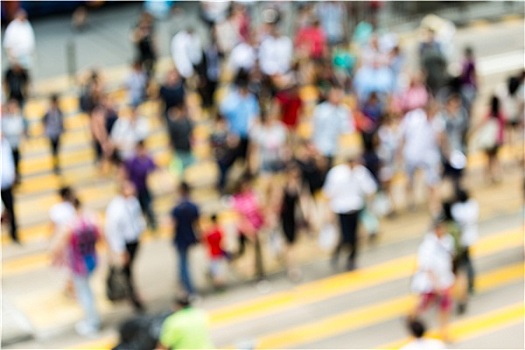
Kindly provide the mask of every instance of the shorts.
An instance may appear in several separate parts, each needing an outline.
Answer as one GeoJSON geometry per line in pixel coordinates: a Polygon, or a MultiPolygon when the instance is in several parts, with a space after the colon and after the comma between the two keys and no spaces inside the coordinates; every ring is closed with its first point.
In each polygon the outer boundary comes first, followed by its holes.
{"type": "Polygon", "coordinates": [[[439,163],[434,164],[425,162],[407,162],[406,169],[408,177],[410,182],[413,183],[415,173],[417,169],[422,169],[425,175],[425,183],[429,186],[433,186],[437,185],[440,181],[439,170],[439,163]]]}
{"type": "Polygon", "coordinates": [[[439,310],[443,312],[446,312],[450,310],[452,306],[452,293],[451,288],[448,288],[444,295],[440,296],[433,292],[427,293],[423,293],[421,297],[421,301],[418,307],[419,311],[423,311],[427,309],[430,305],[434,301],[438,302],[439,310]]]}

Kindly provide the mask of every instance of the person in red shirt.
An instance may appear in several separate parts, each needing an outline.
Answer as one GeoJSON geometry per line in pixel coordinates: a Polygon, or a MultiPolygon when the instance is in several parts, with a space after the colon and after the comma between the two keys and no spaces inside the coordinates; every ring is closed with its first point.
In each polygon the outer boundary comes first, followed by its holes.
{"type": "Polygon", "coordinates": [[[225,285],[223,269],[225,262],[225,260],[228,255],[222,247],[222,242],[224,235],[222,229],[218,223],[216,214],[212,214],[210,218],[212,225],[204,234],[204,243],[207,248],[210,261],[210,273],[214,288],[218,290],[223,289],[225,285]]]}
{"type": "Polygon", "coordinates": [[[301,111],[303,107],[303,103],[300,97],[299,93],[298,84],[293,78],[292,81],[288,84],[289,86],[282,90],[277,93],[275,97],[275,101],[276,105],[280,108],[281,119],[283,123],[290,131],[295,131],[299,123],[299,119],[301,111]]]}
{"type": "Polygon", "coordinates": [[[298,51],[304,54],[311,59],[315,60],[319,60],[326,56],[327,52],[327,43],[326,36],[323,29],[320,24],[320,21],[316,18],[312,20],[311,24],[304,27],[299,30],[295,38],[295,46],[298,51]]]}

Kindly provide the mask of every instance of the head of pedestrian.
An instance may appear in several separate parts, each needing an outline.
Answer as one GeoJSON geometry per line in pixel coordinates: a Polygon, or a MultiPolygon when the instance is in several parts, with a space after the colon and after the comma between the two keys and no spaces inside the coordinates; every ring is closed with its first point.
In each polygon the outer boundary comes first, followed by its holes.
{"type": "Polygon", "coordinates": [[[6,106],[6,114],[12,115],[18,113],[19,111],[19,102],[15,99],[9,99],[6,106]]]}
{"type": "Polygon", "coordinates": [[[361,163],[362,158],[362,154],[358,152],[352,152],[346,156],[346,162],[350,168],[353,168],[361,163]]]}
{"type": "Polygon", "coordinates": [[[183,181],[184,182],[181,182],[178,188],[179,195],[183,198],[187,198],[190,196],[191,188],[189,184],[187,182],[183,181]]]}
{"type": "Polygon", "coordinates": [[[137,144],[135,149],[136,153],[137,156],[142,158],[147,156],[148,155],[146,146],[144,140],[140,140],[137,144]]]}
{"type": "Polygon", "coordinates": [[[469,59],[473,59],[473,48],[469,46],[468,46],[464,48],[464,52],[465,58],[469,59]]]}
{"type": "Polygon", "coordinates": [[[119,190],[123,197],[128,198],[135,196],[136,192],[135,186],[132,182],[128,180],[125,180],[121,182],[119,186],[120,187],[119,190]]]}
{"type": "Polygon", "coordinates": [[[237,75],[235,79],[235,84],[240,94],[244,96],[248,94],[249,92],[249,76],[248,72],[242,69],[241,69],[237,75]]]}
{"type": "Polygon", "coordinates": [[[138,106],[132,105],[130,105],[129,108],[130,111],[129,116],[130,121],[135,122],[137,120],[138,116],[138,106]]]}
{"type": "Polygon", "coordinates": [[[417,339],[421,339],[424,335],[426,331],[426,328],[424,324],[421,320],[417,319],[413,319],[408,322],[408,328],[410,332],[411,335],[417,339]]]}
{"type": "Polygon", "coordinates": [[[440,106],[438,101],[434,99],[430,99],[426,106],[425,107],[425,111],[428,119],[432,119],[438,114],[440,107],[440,106]]]}
{"type": "Polygon", "coordinates": [[[52,94],[50,98],[51,106],[53,108],[58,108],[59,106],[59,95],[55,93],[56,94],[52,94]]]}
{"type": "Polygon", "coordinates": [[[174,297],[173,302],[173,309],[175,312],[186,308],[191,307],[191,299],[189,294],[184,292],[180,292],[174,297]]]}
{"type": "Polygon", "coordinates": [[[23,9],[19,9],[16,13],[16,19],[19,21],[26,21],[27,19],[27,12],[23,9]]]}
{"type": "Polygon", "coordinates": [[[176,70],[178,69],[173,68],[167,73],[166,80],[167,85],[174,85],[180,80],[180,76],[178,71],[176,70]]]}
{"type": "Polygon", "coordinates": [[[447,98],[447,102],[446,107],[449,112],[452,112],[452,114],[460,109],[462,104],[461,97],[459,94],[452,94],[447,98]]]}
{"type": "Polygon", "coordinates": [[[342,88],[336,85],[332,85],[330,89],[328,94],[327,99],[329,103],[336,106],[340,104],[343,100],[344,92],[342,88]]]}
{"type": "Polygon", "coordinates": [[[438,238],[440,238],[444,236],[446,232],[446,224],[447,220],[444,214],[442,213],[435,218],[432,223],[433,231],[438,238]]]}
{"type": "Polygon", "coordinates": [[[244,193],[250,190],[251,188],[253,178],[251,174],[250,173],[246,173],[241,176],[241,177],[238,182],[236,188],[236,193],[244,193]]]}
{"type": "Polygon", "coordinates": [[[75,196],[72,201],[73,206],[77,213],[81,212],[83,206],[82,203],[79,198],[75,196]]]}
{"type": "Polygon", "coordinates": [[[131,66],[133,70],[134,71],[136,72],[140,72],[142,69],[142,65],[140,61],[138,60],[134,60],[136,61],[133,61],[131,66]]]}
{"type": "Polygon", "coordinates": [[[456,192],[456,201],[462,203],[463,203],[467,202],[470,198],[468,191],[460,188],[456,192]]]}
{"type": "Polygon", "coordinates": [[[71,187],[67,186],[64,186],[60,188],[58,193],[63,202],[73,202],[74,198],[74,195],[72,190],[71,187]]]}

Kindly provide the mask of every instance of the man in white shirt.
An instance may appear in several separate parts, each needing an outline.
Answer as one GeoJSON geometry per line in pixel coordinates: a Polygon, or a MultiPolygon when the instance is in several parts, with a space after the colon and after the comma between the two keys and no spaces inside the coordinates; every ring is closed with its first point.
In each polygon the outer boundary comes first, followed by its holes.
{"type": "Polygon", "coordinates": [[[255,41],[252,34],[249,41],[243,41],[238,44],[232,49],[228,62],[228,68],[235,76],[241,69],[247,72],[251,71],[255,65],[257,57],[257,53],[255,47],[254,48],[255,41]]]}
{"type": "Polygon", "coordinates": [[[118,265],[121,265],[127,281],[130,291],[130,300],[137,311],[142,312],[144,308],[136,293],[132,277],[132,265],[139,247],[139,238],[144,231],[146,226],[139,203],[135,195],[135,189],[133,183],[125,181],[120,185],[119,194],[109,204],[106,211],[106,217],[105,230],[108,243],[118,265]]]}
{"type": "Polygon", "coordinates": [[[403,350],[423,350],[446,349],[445,344],[439,340],[435,339],[425,338],[424,337],[426,331],[426,327],[421,321],[417,320],[411,320],[408,325],[411,334],[414,338],[412,341],[401,348],[403,350]]]}
{"type": "Polygon", "coordinates": [[[452,262],[454,250],[454,239],[446,230],[446,222],[444,216],[438,216],[433,223],[433,230],[426,234],[418,250],[417,263],[417,271],[412,281],[412,290],[421,295],[421,300],[417,307],[413,312],[411,316],[413,318],[418,316],[426,310],[433,301],[437,302],[439,306],[439,320],[442,336],[444,340],[448,339],[447,329],[452,303],[452,290],[455,280],[452,266],[452,262]]]}
{"type": "Polygon", "coordinates": [[[331,210],[338,216],[340,225],[340,240],[333,254],[332,261],[333,266],[336,268],[341,250],[344,246],[350,247],[350,253],[347,264],[347,269],[352,271],[356,267],[355,263],[357,252],[358,227],[359,215],[369,197],[373,195],[377,190],[377,186],[371,173],[363,166],[357,163],[358,157],[355,155],[348,158],[347,163],[336,166],[329,171],[327,175],[323,190],[324,195],[328,198],[331,210]]]}
{"type": "Polygon", "coordinates": [[[288,72],[291,66],[293,55],[293,45],[292,40],[288,37],[280,34],[276,25],[273,25],[268,36],[265,37],[262,41],[259,48],[259,60],[261,71],[267,76],[279,76],[288,72]]]}
{"type": "Polygon", "coordinates": [[[441,180],[440,173],[441,156],[440,147],[442,143],[444,128],[444,124],[442,119],[437,117],[439,111],[439,107],[436,101],[432,101],[423,109],[416,109],[406,114],[400,126],[401,139],[401,146],[399,149],[403,157],[408,177],[407,186],[407,198],[409,198],[410,206],[414,208],[414,196],[413,192],[414,184],[414,178],[416,170],[421,169],[425,175],[425,180],[429,193],[429,207],[432,214],[437,215],[441,207],[437,190],[437,186],[441,180]]]}
{"type": "Polygon", "coordinates": [[[353,125],[351,112],[342,102],[344,92],[341,88],[333,86],[329,91],[327,100],[316,107],[313,112],[313,142],[318,151],[326,158],[327,164],[327,168],[331,168],[333,164],[333,160],[338,148],[339,140],[340,136],[353,131],[353,125]]]}
{"type": "Polygon", "coordinates": [[[173,38],[171,44],[171,53],[174,64],[181,76],[188,80],[194,73],[194,67],[201,63],[203,55],[202,43],[198,34],[191,27],[177,33],[173,38]]]}
{"type": "Polygon", "coordinates": [[[13,241],[18,244],[21,244],[18,236],[17,223],[15,212],[13,189],[16,177],[15,174],[15,166],[11,148],[8,141],[4,136],[0,134],[1,139],[2,155],[1,164],[2,162],[1,175],[1,198],[5,208],[4,208],[9,221],[10,229],[10,234],[13,241]]]}
{"type": "Polygon", "coordinates": [[[138,111],[136,107],[132,107],[130,114],[127,118],[123,116],[119,116],[111,131],[111,139],[116,149],[117,154],[116,157],[119,161],[124,161],[130,159],[134,154],[138,142],[145,140],[149,133],[149,125],[147,120],[143,117],[138,115],[138,111]]]}
{"type": "Polygon", "coordinates": [[[17,13],[15,18],[7,27],[4,36],[4,47],[6,50],[8,59],[11,64],[18,62],[23,68],[28,69],[31,67],[32,61],[32,57],[35,47],[35,37],[33,29],[27,18],[27,13],[21,8],[17,13]]]}

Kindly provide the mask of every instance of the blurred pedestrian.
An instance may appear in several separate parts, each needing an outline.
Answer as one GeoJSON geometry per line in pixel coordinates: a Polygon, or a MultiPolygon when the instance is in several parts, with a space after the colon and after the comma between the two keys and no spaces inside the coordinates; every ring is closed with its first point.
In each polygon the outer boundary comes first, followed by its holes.
{"type": "Polygon", "coordinates": [[[7,102],[7,107],[1,119],[2,133],[5,139],[9,142],[11,149],[15,167],[16,180],[14,181],[18,184],[21,180],[20,167],[19,168],[20,160],[20,146],[24,138],[28,136],[28,122],[23,116],[19,104],[16,100],[12,99],[7,102]]]}
{"type": "Polygon", "coordinates": [[[13,190],[16,178],[15,167],[12,151],[8,140],[1,133],[2,154],[1,163],[2,161],[1,181],[1,197],[4,208],[5,214],[8,218],[10,235],[13,241],[18,244],[21,244],[18,235],[17,216],[16,218],[13,190]]]}
{"type": "Polygon", "coordinates": [[[93,69],[83,83],[81,89],[79,104],[80,108],[83,112],[87,113],[91,116],[93,111],[100,103],[103,96],[104,89],[102,80],[98,71],[93,69]]]}
{"type": "Polygon", "coordinates": [[[405,90],[400,93],[399,100],[400,108],[403,113],[407,113],[411,111],[419,108],[423,108],[428,103],[429,99],[429,93],[424,83],[423,77],[421,73],[414,73],[410,78],[409,86],[405,90]]]}
{"type": "Polygon", "coordinates": [[[163,114],[166,119],[168,118],[168,111],[173,107],[180,107],[185,104],[186,94],[184,84],[177,70],[172,68],[166,75],[166,80],[164,84],[160,88],[159,93],[159,97],[163,105],[164,110],[164,114],[163,114]]]}
{"type": "Polygon", "coordinates": [[[142,216],[139,202],[136,197],[136,190],[134,184],[129,181],[125,181],[119,185],[119,193],[111,201],[106,210],[105,231],[107,240],[111,251],[114,268],[121,268],[126,278],[126,282],[129,293],[129,298],[136,312],[143,312],[144,308],[143,304],[137,294],[133,277],[133,265],[135,258],[140,246],[140,238],[144,231],[146,226],[142,216]]]}
{"type": "Polygon", "coordinates": [[[212,32],[212,38],[215,37],[217,45],[222,56],[227,57],[230,55],[231,51],[241,40],[239,28],[236,22],[234,10],[233,5],[229,8],[226,19],[220,22],[216,23],[212,32]]]}
{"type": "Polygon", "coordinates": [[[241,177],[238,183],[235,193],[233,196],[231,205],[238,216],[237,226],[239,242],[239,249],[234,258],[238,258],[244,255],[246,243],[251,242],[254,246],[254,262],[256,279],[260,282],[264,280],[265,276],[264,271],[260,234],[265,222],[262,208],[253,188],[251,175],[246,174],[241,177]]]}
{"type": "Polygon", "coordinates": [[[334,268],[338,265],[340,252],[346,245],[350,250],[346,267],[350,271],[356,269],[356,260],[358,248],[358,227],[359,217],[367,202],[370,198],[377,190],[377,186],[370,172],[363,166],[358,163],[358,158],[356,155],[348,156],[346,163],[335,166],[328,172],[323,189],[324,194],[329,201],[331,210],[338,216],[340,227],[340,239],[333,253],[331,262],[334,268]]]}
{"type": "Polygon", "coordinates": [[[147,119],[141,115],[136,107],[132,106],[131,107],[128,115],[121,115],[120,114],[111,131],[111,140],[114,146],[114,158],[117,162],[129,160],[134,154],[138,142],[146,140],[149,134],[149,124],[147,119]]]}
{"type": "Polygon", "coordinates": [[[208,250],[209,266],[209,270],[213,285],[216,290],[223,290],[225,286],[225,274],[224,267],[229,254],[225,251],[223,247],[224,235],[223,231],[218,223],[217,216],[215,213],[210,216],[211,225],[203,234],[203,242],[208,250]]]}
{"type": "Polygon", "coordinates": [[[441,336],[444,341],[449,341],[448,332],[448,327],[450,312],[452,305],[452,288],[454,284],[454,276],[452,266],[452,261],[454,250],[454,240],[450,234],[446,231],[446,224],[443,217],[439,217],[433,221],[432,231],[426,234],[418,250],[417,266],[417,271],[412,281],[412,290],[420,295],[419,303],[410,315],[411,320],[418,317],[429,307],[432,302],[438,303],[439,307],[439,314],[438,314],[441,336]]]}
{"type": "Polygon", "coordinates": [[[52,155],[53,159],[53,167],[55,174],[59,174],[60,172],[59,151],[60,153],[60,140],[61,136],[64,132],[64,116],[62,111],[59,106],[58,95],[55,94],[51,96],[50,102],[50,106],[48,110],[44,116],[42,120],[44,125],[45,133],[50,142],[52,155]]]}
{"type": "Polygon", "coordinates": [[[348,31],[348,21],[346,4],[342,2],[330,1],[317,3],[316,12],[325,33],[326,33],[328,44],[332,47],[344,41],[346,38],[348,31]]]}
{"type": "Polygon", "coordinates": [[[28,70],[32,67],[34,50],[35,50],[35,35],[32,27],[27,18],[27,14],[25,10],[19,9],[16,14],[16,16],[8,25],[4,34],[4,47],[10,64],[19,63],[24,69],[28,70]]]}
{"type": "Polygon", "coordinates": [[[301,28],[296,34],[294,41],[295,49],[298,55],[299,55],[310,60],[319,60],[327,56],[328,52],[327,41],[323,28],[321,27],[319,19],[313,18],[308,26],[301,28]]]}
{"type": "Polygon", "coordinates": [[[462,69],[460,77],[461,79],[461,94],[464,99],[466,109],[470,118],[472,107],[478,92],[478,81],[476,67],[476,63],[472,47],[468,46],[464,48],[464,56],[462,64],[462,69]]]}
{"type": "Polygon", "coordinates": [[[435,98],[439,90],[439,89],[443,87],[448,79],[447,68],[447,61],[440,43],[436,39],[434,31],[431,29],[427,29],[426,38],[419,46],[420,65],[426,77],[426,84],[435,98]]]}
{"type": "Polygon", "coordinates": [[[139,106],[145,99],[147,95],[147,86],[148,78],[146,74],[143,69],[140,61],[135,61],[132,66],[132,70],[129,75],[126,81],[126,87],[128,91],[128,101],[131,106],[135,108],[139,106]]]}
{"type": "Polygon", "coordinates": [[[210,336],[209,323],[208,317],[204,311],[194,308],[191,304],[189,296],[181,294],[175,298],[173,306],[173,314],[163,322],[157,347],[159,349],[165,350],[172,349],[212,349],[213,347],[210,336]]]}
{"type": "Polygon", "coordinates": [[[179,185],[179,202],[172,210],[170,216],[171,216],[174,238],[174,244],[178,253],[179,262],[178,266],[179,270],[179,279],[185,291],[191,295],[195,295],[196,291],[192,282],[190,271],[189,256],[190,248],[199,242],[198,238],[200,211],[199,207],[190,199],[190,187],[187,183],[183,182],[179,185]]]}
{"type": "Polygon", "coordinates": [[[341,135],[352,132],[353,128],[352,115],[349,109],[342,103],[343,93],[342,89],[333,85],[329,91],[328,100],[316,106],[313,112],[313,134],[312,139],[319,152],[325,157],[327,167],[331,168],[333,164],[334,158],[338,149],[339,139],[341,135]]]}
{"type": "Polygon", "coordinates": [[[472,253],[471,248],[477,241],[479,237],[478,227],[479,215],[479,205],[477,201],[470,196],[467,190],[459,189],[456,193],[455,200],[451,207],[451,212],[452,218],[456,221],[459,226],[460,230],[459,251],[455,259],[455,263],[458,289],[460,290],[457,311],[460,315],[466,311],[468,296],[474,292],[475,282],[475,272],[471,255],[472,253]]]}
{"type": "Polygon", "coordinates": [[[440,206],[438,194],[438,186],[441,180],[440,175],[440,147],[442,140],[444,129],[444,124],[442,119],[437,117],[439,109],[438,105],[436,101],[432,101],[423,109],[416,109],[406,114],[400,126],[401,138],[401,144],[399,148],[399,155],[402,155],[408,178],[407,185],[407,195],[409,208],[415,209],[414,184],[416,170],[420,169],[424,171],[425,175],[425,181],[428,191],[428,199],[429,209],[432,215],[436,215],[439,211],[440,206]]]}
{"type": "Polygon", "coordinates": [[[73,203],[76,213],[74,218],[61,233],[60,236],[52,250],[55,256],[68,255],[68,265],[71,271],[76,295],[79,302],[84,311],[85,319],[79,322],[75,325],[76,332],[83,336],[94,336],[99,332],[101,324],[99,314],[96,307],[95,297],[90,284],[90,280],[98,264],[98,259],[96,249],[96,244],[102,237],[100,226],[95,216],[83,209],[80,201],[76,198],[73,203]]]}
{"type": "Polygon", "coordinates": [[[95,152],[95,163],[103,170],[109,161],[111,156],[114,151],[114,148],[110,139],[106,126],[106,110],[100,106],[92,110],[90,121],[90,128],[92,136],[93,141],[93,145],[95,152]]]}
{"type": "Polygon", "coordinates": [[[281,34],[278,29],[277,25],[272,25],[268,34],[261,42],[258,52],[259,52],[259,61],[262,73],[269,79],[287,73],[291,67],[293,55],[293,43],[290,38],[281,34]]]}
{"type": "Polygon", "coordinates": [[[280,119],[288,129],[292,138],[296,135],[297,128],[300,123],[300,119],[304,109],[303,102],[299,94],[299,85],[295,77],[291,76],[283,89],[277,92],[274,101],[279,108],[280,115],[280,119]]]}
{"type": "Polygon", "coordinates": [[[180,162],[183,172],[194,163],[194,158],[192,150],[194,123],[189,116],[186,107],[184,105],[177,107],[172,107],[169,112],[168,127],[169,138],[173,153],[173,158],[178,160],[180,162]]]}
{"type": "Polygon", "coordinates": [[[149,228],[154,231],[157,229],[157,224],[152,204],[153,200],[148,184],[148,179],[151,173],[157,169],[154,159],[149,155],[144,142],[142,140],[137,143],[134,155],[124,163],[124,166],[129,180],[134,184],[137,198],[142,212],[146,218],[149,228]]]}
{"type": "Polygon", "coordinates": [[[207,111],[208,115],[210,114],[210,109],[215,106],[215,92],[217,88],[221,72],[221,60],[222,54],[219,50],[218,43],[216,39],[215,32],[212,32],[211,43],[203,50],[203,58],[201,62],[197,67],[197,71],[199,78],[198,86],[197,90],[201,98],[201,107],[207,111]]]}
{"type": "Polygon", "coordinates": [[[193,27],[190,27],[186,29],[179,31],[173,38],[171,42],[171,55],[174,63],[177,70],[184,79],[188,79],[192,77],[194,73],[194,68],[201,63],[202,58],[203,46],[200,38],[193,27]]]}
{"type": "Polygon", "coordinates": [[[210,145],[219,170],[219,177],[217,183],[217,189],[222,196],[226,193],[227,177],[229,168],[231,167],[235,160],[237,150],[238,146],[239,138],[228,131],[228,127],[226,121],[222,115],[218,114],[214,126],[212,134],[210,136],[210,145]]]}
{"type": "Polygon", "coordinates": [[[152,16],[148,13],[144,12],[138,22],[132,33],[131,39],[135,46],[136,52],[136,61],[140,63],[141,66],[146,73],[148,80],[153,77],[157,54],[154,31],[154,25],[152,16]]]}
{"type": "Polygon", "coordinates": [[[251,32],[247,39],[240,42],[234,46],[227,60],[228,68],[233,75],[236,76],[240,70],[245,70],[243,71],[249,72],[255,67],[257,58],[257,54],[256,50],[257,42],[255,33],[251,32]]]}
{"type": "Polygon", "coordinates": [[[4,79],[3,83],[4,87],[4,91],[7,98],[16,100],[20,105],[23,108],[24,105],[29,96],[30,77],[27,70],[23,68],[20,64],[15,62],[7,69],[4,75],[4,79]]]}

